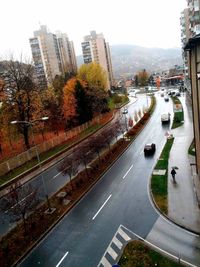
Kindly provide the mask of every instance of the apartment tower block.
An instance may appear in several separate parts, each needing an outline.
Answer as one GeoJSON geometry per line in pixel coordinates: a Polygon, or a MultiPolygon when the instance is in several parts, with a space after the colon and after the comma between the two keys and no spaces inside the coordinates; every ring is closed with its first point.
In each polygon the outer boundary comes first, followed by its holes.
{"type": "Polygon", "coordinates": [[[44,25],[40,27],[40,30],[34,32],[34,37],[29,39],[30,44],[34,63],[35,66],[36,76],[38,83],[41,87],[45,87],[53,82],[56,75],[61,75],[67,72],[76,72],[77,68],[76,59],[74,49],[73,42],[69,41],[67,35],[59,32],[56,34],[50,33],[44,25]]]}
{"type": "Polygon", "coordinates": [[[107,75],[107,90],[109,90],[113,84],[114,83],[112,67],[110,51],[109,45],[105,40],[103,34],[96,34],[96,32],[95,31],[91,31],[90,33],[91,34],[84,37],[84,41],[81,43],[83,55],[83,59],[85,64],[92,63],[90,62],[95,62],[101,65],[101,66],[105,71],[107,75]]]}

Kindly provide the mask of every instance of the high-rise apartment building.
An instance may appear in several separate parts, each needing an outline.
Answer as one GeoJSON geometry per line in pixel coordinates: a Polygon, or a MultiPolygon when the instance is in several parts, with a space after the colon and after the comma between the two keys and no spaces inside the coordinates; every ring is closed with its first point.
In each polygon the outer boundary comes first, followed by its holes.
{"type": "Polygon", "coordinates": [[[188,8],[184,10],[181,14],[181,34],[182,48],[183,54],[182,52],[185,70],[185,86],[190,94],[191,94],[190,74],[190,70],[189,55],[187,51],[184,51],[184,48],[189,39],[194,37],[200,33],[200,0],[187,0],[188,6],[188,8]]]}
{"type": "MultiPolygon", "coordinates": [[[[186,38],[182,40],[183,47],[185,52],[187,52],[188,58],[188,81],[190,82],[191,88],[192,109],[193,111],[193,123],[195,147],[196,159],[196,168],[198,176],[194,179],[194,183],[196,181],[200,181],[200,123],[199,125],[200,119],[200,0],[188,0],[188,17],[184,17],[188,20],[187,22],[189,26],[189,34],[185,36],[186,38]]],[[[187,83],[185,84],[187,87],[187,83]]],[[[186,81],[187,82],[187,78],[186,81]]]]}
{"type": "Polygon", "coordinates": [[[45,86],[45,84],[51,84],[56,75],[60,75],[66,72],[76,72],[77,70],[76,59],[73,44],[68,38],[66,34],[58,33],[57,35],[52,33],[48,31],[46,26],[42,25],[39,30],[34,32],[34,37],[29,39],[37,78],[40,86],[45,86]]]}
{"type": "Polygon", "coordinates": [[[182,56],[184,64],[184,70],[185,78],[188,78],[189,72],[188,67],[189,69],[188,60],[188,55],[187,51],[184,51],[184,47],[189,39],[190,35],[189,22],[189,8],[185,9],[181,12],[181,16],[180,20],[181,24],[181,33],[182,51],[182,56]]]}
{"type": "Polygon", "coordinates": [[[62,71],[66,72],[71,71],[76,73],[77,71],[77,66],[75,53],[74,46],[72,41],[69,41],[69,39],[66,33],[57,32],[56,35],[57,37],[59,50],[60,54],[62,71]]]}
{"type": "Polygon", "coordinates": [[[114,82],[113,75],[111,59],[109,44],[105,41],[103,34],[96,34],[96,32],[95,31],[91,31],[90,33],[91,34],[84,37],[84,41],[81,43],[82,47],[83,57],[84,63],[87,64],[93,62],[100,64],[102,68],[106,71],[107,77],[107,89],[110,89],[114,82]]]}
{"type": "Polygon", "coordinates": [[[188,0],[189,16],[189,24],[190,38],[196,36],[198,34],[200,34],[200,12],[199,14],[200,6],[200,0],[188,0]]]}

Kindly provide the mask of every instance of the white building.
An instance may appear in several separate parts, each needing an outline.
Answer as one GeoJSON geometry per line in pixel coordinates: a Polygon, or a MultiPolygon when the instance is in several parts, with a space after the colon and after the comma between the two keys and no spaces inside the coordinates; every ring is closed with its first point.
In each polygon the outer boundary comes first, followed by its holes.
{"type": "Polygon", "coordinates": [[[96,34],[96,32],[95,31],[91,31],[90,33],[91,34],[84,37],[84,41],[81,43],[82,47],[83,55],[83,59],[85,64],[93,62],[100,64],[102,68],[106,71],[107,75],[107,89],[109,90],[114,83],[112,67],[110,52],[109,44],[105,41],[103,34],[96,34]]]}
{"type": "Polygon", "coordinates": [[[52,33],[48,31],[46,26],[42,25],[39,30],[34,32],[34,37],[29,39],[37,78],[40,86],[47,84],[51,84],[54,79],[56,75],[60,75],[66,72],[76,72],[77,70],[76,59],[73,44],[68,38],[66,34],[58,33],[58,35],[52,33]]]}

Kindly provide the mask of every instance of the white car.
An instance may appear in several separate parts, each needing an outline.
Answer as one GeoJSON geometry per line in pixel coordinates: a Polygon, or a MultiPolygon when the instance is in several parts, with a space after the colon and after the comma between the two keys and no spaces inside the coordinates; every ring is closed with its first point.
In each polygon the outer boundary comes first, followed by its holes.
{"type": "Polygon", "coordinates": [[[166,114],[162,114],[161,117],[161,122],[164,123],[169,123],[170,121],[170,113],[164,113],[166,114]]]}

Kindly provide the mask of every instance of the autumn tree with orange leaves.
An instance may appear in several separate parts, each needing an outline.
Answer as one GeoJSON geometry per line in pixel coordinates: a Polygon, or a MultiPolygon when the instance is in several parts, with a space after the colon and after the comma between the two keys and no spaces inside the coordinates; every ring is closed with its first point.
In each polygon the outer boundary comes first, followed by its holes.
{"type": "Polygon", "coordinates": [[[63,89],[63,106],[62,111],[66,122],[66,126],[70,128],[76,125],[77,125],[77,111],[76,109],[77,105],[77,101],[75,97],[75,88],[77,81],[77,79],[75,78],[71,78],[66,84],[63,89]]]}
{"type": "Polygon", "coordinates": [[[137,74],[138,78],[138,82],[140,86],[144,86],[148,85],[149,74],[145,69],[141,71],[137,74]]]}

